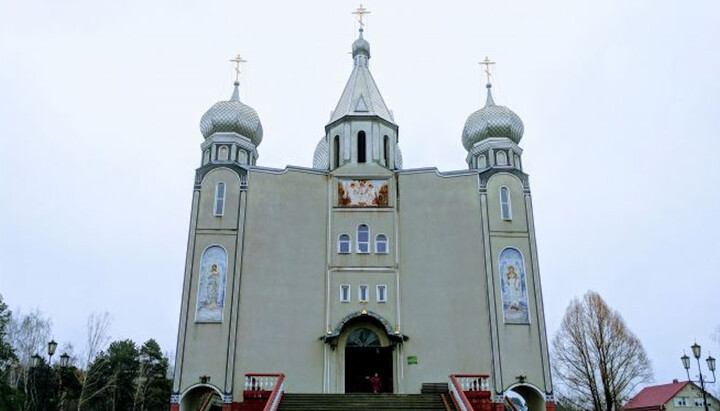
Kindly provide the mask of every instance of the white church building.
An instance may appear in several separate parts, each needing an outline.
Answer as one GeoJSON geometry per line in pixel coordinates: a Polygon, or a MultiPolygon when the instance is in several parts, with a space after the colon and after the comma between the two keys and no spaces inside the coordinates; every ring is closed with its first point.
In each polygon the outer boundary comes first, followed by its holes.
{"type": "Polygon", "coordinates": [[[202,161],[195,177],[180,319],[171,409],[252,410],[244,395],[267,374],[282,374],[283,393],[346,394],[372,391],[368,376],[379,375],[382,393],[419,394],[424,384],[449,382],[474,374],[492,410],[502,409],[509,395],[521,396],[531,410],[554,408],[530,186],[522,162],[523,122],[513,111],[494,102],[488,83],[486,105],[468,116],[460,141],[467,151],[467,169],[442,173],[435,168],[404,169],[398,138],[398,127],[369,70],[370,46],[361,29],[352,47],[353,69],[316,148],[312,167],[268,168],[258,164],[258,149],[264,136],[259,114],[241,101],[236,80],[230,100],[217,102],[201,117],[202,161]]]}

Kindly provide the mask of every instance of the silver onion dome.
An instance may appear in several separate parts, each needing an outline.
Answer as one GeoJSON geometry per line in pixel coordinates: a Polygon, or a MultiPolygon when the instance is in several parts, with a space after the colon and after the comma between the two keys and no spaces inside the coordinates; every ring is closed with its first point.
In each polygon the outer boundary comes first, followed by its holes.
{"type": "Polygon", "coordinates": [[[465,124],[462,136],[462,141],[465,149],[469,151],[478,142],[491,137],[506,137],[517,144],[521,140],[524,130],[524,126],[522,121],[518,115],[508,108],[504,106],[499,106],[495,104],[491,94],[491,85],[487,84],[488,93],[486,105],[469,116],[465,124]]]}
{"type": "Polygon", "coordinates": [[[370,45],[368,41],[364,39],[363,35],[363,31],[362,27],[359,31],[359,37],[354,42],[352,46],[352,54],[353,58],[359,54],[363,54],[369,58],[370,56],[370,45]]]}
{"type": "Polygon", "coordinates": [[[261,143],[263,135],[263,128],[257,113],[254,109],[240,102],[238,88],[239,84],[236,80],[234,84],[234,91],[230,100],[217,102],[202,116],[200,123],[200,128],[205,139],[218,132],[233,132],[249,138],[256,147],[261,143]]]}
{"type": "Polygon", "coordinates": [[[323,137],[319,142],[316,147],[314,154],[313,161],[313,169],[325,170],[329,169],[329,146],[325,137],[323,137]]]}

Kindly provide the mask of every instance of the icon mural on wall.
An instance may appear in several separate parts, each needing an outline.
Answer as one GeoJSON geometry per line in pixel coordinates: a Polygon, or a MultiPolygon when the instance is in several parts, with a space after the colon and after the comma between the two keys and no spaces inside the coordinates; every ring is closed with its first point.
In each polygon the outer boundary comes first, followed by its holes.
{"type": "Polygon", "coordinates": [[[225,290],[227,267],[227,255],[225,250],[219,246],[211,246],[206,249],[201,260],[196,311],[196,322],[222,322],[223,314],[225,290]]]}
{"type": "Polygon", "coordinates": [[[529,316],[527,290],[526,276],[522,254],[516,248],[506,248],[501,253],[499,259],[499,271],[501,279],[501,287],[504,319],[506,323],[525,324],[529,324],[529,316]]]}
{"type": "Polygon", "coordinates": [[[338,180],[338,207],[387,207],[389,203],[388,199],[389,195],[388,180],[373,180],[354,179],[350,180],[338,180]]]}

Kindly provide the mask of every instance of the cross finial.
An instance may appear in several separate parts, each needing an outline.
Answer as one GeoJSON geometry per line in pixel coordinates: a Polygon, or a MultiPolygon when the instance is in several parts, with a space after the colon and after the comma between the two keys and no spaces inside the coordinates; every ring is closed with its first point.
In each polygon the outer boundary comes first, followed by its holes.
{"type": "Polygon", "coordinates": [[[236,54],[238,55],[233,59],[229,60],[230,62],[234,62],[235,64],[235,69],[234,67],[235,75],[235,82],[239,82],[240,69],[241,63],[244,63],[248,61],[244,59],[243,59],[240,54],[236,54]]]}
{"type": "Polygon", "coordinates": [[[365,24],[363,20],[364,16],[371,13],[370,11],[365,8],[364,8],[362,4],[360,4],[358,8],[354,11],[355,12],[350,13],[358,16],[358,20],[360,27],[361,31],[363,29],[365,24]]]}
{"type": "Polygon", "coordinates": [[[491,80],[491,75],[490,66],[495,64],[496,63],[492,61],[486,56],[484,60],[478,63],[481,65],[485,65],[485,67],[484,71],[486,74],[487,80],[487,84],[490,84],[491,80]]]}

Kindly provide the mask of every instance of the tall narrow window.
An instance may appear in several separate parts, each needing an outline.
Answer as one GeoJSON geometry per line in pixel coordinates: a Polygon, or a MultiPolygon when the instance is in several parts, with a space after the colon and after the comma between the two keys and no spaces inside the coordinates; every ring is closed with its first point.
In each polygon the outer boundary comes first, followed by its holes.
{"type": "Polygon", "coordinates": [[[384,151],[385,166],[389,168],[391,165],[389,154],[390,152],[389,142],[389,138],[386,134],[384,137],[383,151],[384,151]]]}
{"type": "Polygon", "coordinates": [[[376,288],[376,294],[377,302],[378,302],[382,303],[387,302],[387,286],[383,284],[379,284],[376,288]]]}
{"type": "Polygon", "coordinates": [[[340,286],[340,302],[350,302],[350,285],[344,284],[340,286]]]}
{"type": "Polygon", "coordinates": [[[333,159],[334,165],[333,169],[338,168],[340,163],[340,141],[339,143],[340,138],[337,134],[334,138],[333,143],[333,159]]]}
{"type": "Polygon", "coordinates": [[[387,236],[383,234],[379,234],[376,236],[375,245],[375,252],[379,254],[387,254],[388,252],[388,243],[387,236]]]}
{"type": "Polygon", "coordinates": [[[512,212],[510,194],[508,187],[500,187],[500,195],[501,217],[504,220],[512,220],[512,212]]]}
{"type": "Polygon", "coordinates": [[[358,297],[360,302],[367,302],[369,299],[369,289],[368,285],[360,285],[358,289],[358,297]]]}
{"type": "Polygon", "coordinates": [[[215,189],[215,203],[214,216],[221,216],[224,214],[225,194],[225,182],[217,182],[215,189]]]}
{"type": "Polygon", "coordinates": [[[358,163],[365,163],[366,161],[366,139],[365,132],[361,130],[358,134],[357,143],[358,144],[357,159],[358,163]]]}
{"type": "Polygon", "coordinates": [[[350,253],[351,247],[351,242],[350,235],[346,234],[342,234],[339,236],[338,245],[338,253],[350,253]]]}
{"type": "Polygon", "coordinates": [[[369,227],[365,224],[361,224],[357,230],[357,253],[369,253],[370,251],[369,231],[369,227]]]}

